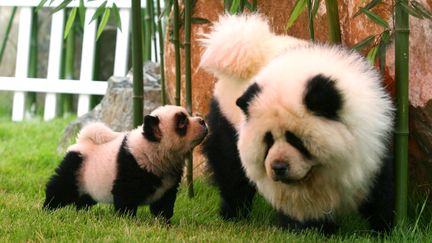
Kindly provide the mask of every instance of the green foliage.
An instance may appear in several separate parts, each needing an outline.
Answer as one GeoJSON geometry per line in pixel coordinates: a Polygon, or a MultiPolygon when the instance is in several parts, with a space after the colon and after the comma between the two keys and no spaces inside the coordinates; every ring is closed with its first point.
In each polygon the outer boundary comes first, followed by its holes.
{"type": "MultiPolygon", "coordinates": [[[[101,21],[99,24],[97,32],[97,40],[105,28],[109,20],[112,11],[114,18],[114,22],[117,28],[121,29],[121,20],[119,16],[119,10],[116,4],[114,2],[111,8],[107,7],[108,0],[105,0],[97,9],[92,17],[91,22],[98,19],[102,17],[101,21]]],[[[68,16],[64,33],[64,38],[67,37],[75,22],[75,19],[78,14],[80,23],[83,28],[85,21],[85,16],[86,8],[85,10],[84,0],[79,0],[79,8],[72,8],[71,14],[68,16]]],[[[52,10],[52,13],[65,9],[73,0],[63,0],[59,5],[52,10]]],[[[42,7],[46,6],[47,0],[41,0],[39,4],[36,9],[38,12],[42,7]]],[[[49,7],[54,2],[51,0],[48,5],[49,7]]]]}
{"type": "Polygon", "coordinates": [[[72,9],[66,23],[64,33],[64,38],[66,39],[70,31],[73,26],[77,12],[78,8],[72,8],[72,9]]]}
{"type": "MultiPolygon", "coordinates": [[[[381,71],[385,70],[384,69],[385,59],[385,52],[386,48],[393,38],[395,30],[395,26],[390,26],[388,22],[381,17],[376,14],[372,11],[374,8],[380,4],[383,4],[382,0],[372,0],[366,3],[363,7],[360,7],[358,11],[353,15],[353,18],[363,14],[376,24],[382,27],[382,33],[375,35],[371,35],[360,41],[352,47],[354,48],[352,49],[359,50],[370,48],[367,55],[368,59],[371,63],[375,63],[379,57],[381,71]]],[[[414,0],[406,2],[402,1],[397,1],[390,11],[394,14],[396,5],[400,7],[408,14],[414,17],[421,19],[427,19],[432,20],[432,13],[427,9],[420,3],[417,1],[414,0]]]]}
{"type": "Polygon", "coordinates": [[[297,0],[290,14],[290,16],[288,20],[286,25],[285,30],[288,30],[295,22],[301,14],[302,13],[303,13],[306,8],[307,4],[307,0],[297,0]]]}
{"type": "Polygon", "coordinates": [[[253,12],[257,11],[257,1],[255,0],[251,0],[250,2],[247,0],[224,0],[224,4],[225,12],[227,12],[231,14],[235,14],[242,13],[246,7],[249,11],[253,12]]]}

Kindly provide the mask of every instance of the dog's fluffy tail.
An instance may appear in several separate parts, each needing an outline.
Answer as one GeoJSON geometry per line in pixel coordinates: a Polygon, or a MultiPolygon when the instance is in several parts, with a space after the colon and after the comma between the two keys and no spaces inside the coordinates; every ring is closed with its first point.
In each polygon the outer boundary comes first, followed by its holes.
{"type": "Polygon", "coordinates": [[[247,80],[253,76],[273,57],[281,52],[284,48],[301,43],[305,43],[305,41],[286,36],[276,36],[270,29],[268,21],[259,14],[246,14],[242,15],[222,15],[214,25],[210,33],[203,35],[201,42],[205,48],[201,58],[201,66],[218,77],[225,76],[234,77],[243,80],[247,80]]]}
{"type": "Polygon", "coordinates": [[[100,122],[95,122],[87,125],[81,130],[77,136],[76,142],[79,143],[86,142],[90,142],[94,144],[103,144],[111,141],[123,133],[117,132],[116,132],[112,130],[104,124],[100,122]]]}
{"type": "Polygon", "coordinates": [[[214,25],[210,33],[204,35],[202,40],[205,50],[201,58],[201,66],[213,73],[217,76],[222,75],[234,76],[243,79],[250,77],[257,68],[262,63],[265,58],[265,54],[267,46],[265,42],[271,38],[272,34],[269,28],[267,21],[259,15],[222,15],[214,25]]]}

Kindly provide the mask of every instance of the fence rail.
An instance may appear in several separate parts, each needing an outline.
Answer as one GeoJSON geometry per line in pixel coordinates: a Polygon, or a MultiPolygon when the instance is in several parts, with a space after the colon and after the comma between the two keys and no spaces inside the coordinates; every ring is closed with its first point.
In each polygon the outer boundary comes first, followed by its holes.
{"type": "MultiPolygon", "coordinates": [[[[79,80],[60,80],[61,60],[63,41],[65,14],[65,10],[61,10],[53,14],[51,18],[51,30],[48,60],[47,75],[47,79],[35,78],[28,78],[28,66],[30,53],[31,31],[32,23],[33,8],[39,4],[40,0],[0,0],[0,7],[4,6],[19,7],[20,11],[18,36],[17,51],[16,68],[14,77],[0,77],[0,91],[14,91],[12,118],[13,121],[23,121],[25,112],[25,101],[26,97],[25,92],[37,92],[46,93],[44,111],[44,119],[48,120],[55,117],[57,106],[56,93],[70,93],[79,95],[78,102],[77,115],[80,116],[88,112],[90,107],[90,95],[100,95],[105,93],[107,86],[106,82],[98,82],[93,80],[95,56],[97,20],[91,21],[93,15],[98,7],[104,2],[103,0],[89,1],[84,1],[86,10],[82,49],[80,73],[79,80]]],[[[131,0],[115,0],[117,1],[108,1],[107,7],[110,7],[115,2],[120,10],[120,16],[122,25],[121,30],[117,30],[114,64],[114,76],[126,76],[127,70],[130,36],[130,21],[131,15],[130,10],[131,4],[131,0]]],[[[53,8],[59,5],[63,0],[56,0],[48,7],[49,0],[44,7],[53,8]]],[[[68,7],[78,7],[79,1],[72,1],[68,7]]],[[[141,5],[145,8],[145,3],[141,5]]]]}

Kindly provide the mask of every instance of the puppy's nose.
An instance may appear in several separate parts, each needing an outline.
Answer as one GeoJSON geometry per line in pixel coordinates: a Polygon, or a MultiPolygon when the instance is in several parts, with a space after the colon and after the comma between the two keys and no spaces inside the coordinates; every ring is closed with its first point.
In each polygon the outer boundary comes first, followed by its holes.
{"type": "Polygon", "coordinates": [[[276,162],[272,164],[271,167],[276,177],[285,177],[289,169],[288,164],[281,162],[276,162]]]}

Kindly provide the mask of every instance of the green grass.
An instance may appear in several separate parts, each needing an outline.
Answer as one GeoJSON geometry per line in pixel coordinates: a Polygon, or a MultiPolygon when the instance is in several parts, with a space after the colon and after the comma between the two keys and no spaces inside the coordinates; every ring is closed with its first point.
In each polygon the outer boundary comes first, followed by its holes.
{"type": "Polygon", "coordinates": [[[167,226],[151,216],[146,206],[141,206],[136,218],[114,216],[111,205],[98,205],[87,211],[76,211],[72,206],[50,213],[40,210],[44,197],[44,187],[47,180],[53,172],[61,157],[55,150],[67,120],[56,120],[49,122],[38,121],[18,123],[13,123],[1,118],[0,123],[0,242],[47,241],[73,242],[86,241],[159,242],[314,242],[432,242],[431,211],[430,206],[421,211],[425,198],[420,196],[411,203],[412,222],[396,228],[389,235],[382,238],[371,235],[364,223],[357,215],[350,215],[340,219],[341,231],[328,239],[314,231],[297,234],[278,229],[272,222],[276,212],[260,197],[256,197],[252,214],[249,218],[235,222],[224,222],[217,215],[219,200],[217,190],[202,178],[195,182],[196,197],[192,199],[187,198],[187,188],[182,184],[175,207],[175,211],[171,226],[167,226]],[[422,212],[421,216],[415,216],[422,212]]]}

